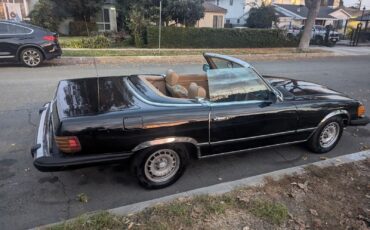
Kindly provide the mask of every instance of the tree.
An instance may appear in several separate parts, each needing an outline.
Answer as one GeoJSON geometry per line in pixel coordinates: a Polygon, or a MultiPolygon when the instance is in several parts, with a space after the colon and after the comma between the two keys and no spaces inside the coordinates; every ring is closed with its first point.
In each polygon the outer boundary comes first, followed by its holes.
{"type": "Polygon", "coordinates": [[[249,12],[249,16],[247,20],[246,26],[250,27],[251,28],[271,28],[273,22],[276,23],[277,21],[277,16],[275,15],[275,11],[273,7],[271,5],[267,6],[263,4],[259,7],[253,7],[249,12]]]}
{"type": "Polygon", "coordinates": [[[204,9],[203,5],[204,0],[166,0],[162,2],[163,12],[162,16],[167,25],[169,21],[175,21],[176,23],[180,23],[186,26],[194,26],[196,22],[200,19],[204,17],[204,9]]]}
{"type": "Polygon", "coordinates": [[[306,21],[304,26],[304,30],[303,32],[300,40],[298,49],[302,51],[306,51],[309,47],[309,44],[311,39],[312,29],[315,23],[316,18],[318,14],[320,8],[321,0],[305,0],[305,4],[308,9],[308,13],[306,21]]]}
{"type": "Polygon", "coordinates": [[[35,4],[34,9],[30,12],[29,16],[32,24],[45,28],[46,28],[52,31],[57,31],[62,17],[60,16],[54,3],[49,0],[41,0],[35,4]]]}
{"type": "Polygon", "coordinates": [[[64,17],[72,17],[77,21],[85,21],[90,22],[91,19],[96,16],[97,13],[101,8],[104,2],[103,0],[68,0],[68,3],[64,0],[50,0],[55,3],[61,13],[60,14],[64,17]]]}

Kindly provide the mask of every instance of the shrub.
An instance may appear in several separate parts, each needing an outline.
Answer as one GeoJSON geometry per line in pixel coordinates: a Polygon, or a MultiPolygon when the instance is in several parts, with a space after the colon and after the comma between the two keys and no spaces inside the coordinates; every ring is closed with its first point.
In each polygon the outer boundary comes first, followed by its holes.
{"type": "Polygon", "coordinates": [[[86,37],[71,39],[65,39],[61,38],[60,43],[63,48],[109,48],[112,44],[111,40],[110,40],[106,37],[103,35],[99,35],[91,37],[86,37]]]}
{"type": "Polygon", "coordinates": [[[96,32],[97,30],[97,24],[94,22],[76,21],[71,21],[69,24],[69,34],[73,36],[85,36],[89,35],[87,31],[87,29],[88,27],[89,33],[96,32]],[[86,27],[87,25],[87,28],[86,27]]]}
{"type": "MultiPolygon", "coordinates": [[[[244,48],[267,47],[291,47],[297,45],[297,41],[287,38],[281,30],[267,29],[235,29],[225,28],[221,29],[207,28],[193,28],[185,27],[187,28],[175,27],[162,27],[161,42],[161,46],[168,48],[244,48]]],[[[158,47],[158,27],[147,27],[147,41],[148,47],[158,47]]]]}

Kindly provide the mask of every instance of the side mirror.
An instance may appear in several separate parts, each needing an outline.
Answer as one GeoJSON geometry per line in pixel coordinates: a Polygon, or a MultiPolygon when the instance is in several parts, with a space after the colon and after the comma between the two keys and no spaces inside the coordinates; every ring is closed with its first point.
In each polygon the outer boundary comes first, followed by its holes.
{"type": "Polygon", "coordinates": [[[210,66],[207,64],[203,64],[203,71],[206,72],[210,69],[210,66]]]}

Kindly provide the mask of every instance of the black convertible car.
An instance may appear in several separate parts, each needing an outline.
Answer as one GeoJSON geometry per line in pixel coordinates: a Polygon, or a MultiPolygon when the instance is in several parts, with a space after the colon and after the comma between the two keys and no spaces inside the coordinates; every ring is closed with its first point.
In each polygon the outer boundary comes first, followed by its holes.
{"type": "Polygon", "coordinates": [[[141,185],[150,188],[161,188],[174,183],[183,173],[190,157],[201,158],[235,153],[269,147],[305,142],[310,150],[316,153],[325,153],[334,148],[342,135],[344,125],[365,125],[369,123],[369,118],[365,116],[365,108],[360,102],[324,86],[308,82],[279,77],[261,76],[249,63],[227,56],[209,53],[204,55],[207,62],[203,67],[205,73],[180,75],[169,69],[165,75],[137,75],[64,80],[59,83],[54,99],[40,110],[41,118],[35,146],[31,149],[35,167],[42,171],[53,171],[104,163],[116,163],[120,160],[130,159],[130,164],[141,185]]]}

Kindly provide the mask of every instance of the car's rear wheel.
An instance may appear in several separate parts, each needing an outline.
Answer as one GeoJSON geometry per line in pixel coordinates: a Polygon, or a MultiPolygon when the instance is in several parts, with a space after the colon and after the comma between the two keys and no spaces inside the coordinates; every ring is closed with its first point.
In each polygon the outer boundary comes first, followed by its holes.
{"type": "Polygon", "coordinates": [[[317,129],[313,135],[309,140],[307,144],[310,150],[316,153],[324,153],[328,152],[334,148],[336,146],[340,139],[343,132],[343,121],[341,117],[333,117],[331,118],[330,118],[326,121],[317,129]]]}
{"type": "Polygon", "coordinates": [[[324,44],[323,43],[323,38],[320,36],[316,36],[315,39],[315,44],[320,45],[324,44]]]}
{"type": "Polygon", "coordinates": [[[151,147],[138,152],[134,159],[132,163],[133,171],[137,178],[140,184],[146,188],[151,189],[156,189],[165,187],[170,185],[176,182],[181,176],[184,172],[189,160],[187,149],[182,145],[162,145],[164,146],[151,147]]]}
{"type": "Polygon", "coordinates": [[[43,56],[41,52],[38,49],[29,47],[31,48],[26,48],[21,51],[20,55],[20,59],[23,65],[27,66],[28,67],[35,67],[39,66],[42,62],[43,60],[43,56]]]}

